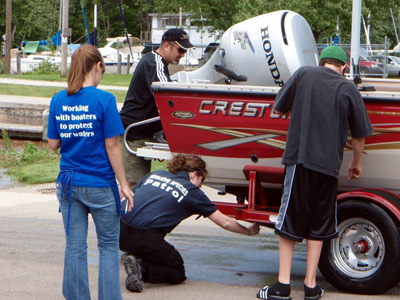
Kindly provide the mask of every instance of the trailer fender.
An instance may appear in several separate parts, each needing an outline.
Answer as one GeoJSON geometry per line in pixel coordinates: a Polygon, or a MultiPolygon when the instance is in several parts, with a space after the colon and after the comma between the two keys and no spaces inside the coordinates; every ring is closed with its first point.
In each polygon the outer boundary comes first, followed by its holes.
{"type": "Polygon", "coordinates": [[[362,189],[358,189],[353,191],[346,192],[338,195],[337,199],[338,203],[340,203],[349,200],[359,199],[363,199],[369,202],[374,203],[379,206],[386,210],[390,215],[394,217],[395,220],[400,221],[400,196],[387,190],[378,188],[366,188],[362,189]]]}

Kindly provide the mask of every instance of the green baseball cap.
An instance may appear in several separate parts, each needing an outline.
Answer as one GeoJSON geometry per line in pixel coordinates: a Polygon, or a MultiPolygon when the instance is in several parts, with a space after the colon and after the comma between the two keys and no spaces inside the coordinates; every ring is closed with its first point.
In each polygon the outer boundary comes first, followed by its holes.
{"type": "Polygon", "coordinates": [[[320,59],[320,61],[325,58],[337,59],[345,64],[346,64],[347,60],[347,57],[345,52],[341,47],[335,46],[328,46],[321,51],[319,59],[320,59]]]}

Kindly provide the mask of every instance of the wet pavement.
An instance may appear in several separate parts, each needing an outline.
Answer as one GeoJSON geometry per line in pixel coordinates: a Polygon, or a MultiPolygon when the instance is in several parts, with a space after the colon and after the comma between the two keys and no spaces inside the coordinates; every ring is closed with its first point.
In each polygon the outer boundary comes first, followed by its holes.
{"type": "MultiPolygon", "coordinates": [[[[159,285],[145,284],[143,292],[139,294],[128,292],[124,287],[125,273],[121,267],[121,284],[124,299],[161,299],[165,300],[194,299],[216,300],[223,299],[254,299],[258,289],[265,284],[273,283],[277,279],[278,261],[277,239],[271,229],[263,228],[258,236],[250,237],[227,232],[214,225],[211,221],[202,218],[196,221],[194,217],[186,220],[167,238],[181,253],[185,261],[188,280],[181,285],[159,285]]],[[[63,227],[54,190],[54,183],[49,185],[27,186],[0,191],[0,264],[4,270],[0,274],[0,299],[12,300],[21,299],[63,299],[61,291],[64,245],[63,227]]],[[[375,296],[354,295],[342,293],[334,288],[318,274],[318,282],[327,292],[323,299],[339,300],[365,300],[399,299],[400,291],[399,285],[383,295],[375,296]]],[[[301,244],[296,246],[293,266],[292,289],[292,300],[303,299],[302,282],[305,266],[305,246],[301,244]]],[[[96,233],[92,222],[90,222],[88,240],[90,282],[93,300],[97,298],[97,283],[98,259],[96,233]]],[[[206,189],[207,194],[215,200],[216,194],[214,190],[206,189]]]]}
{"type": "Polygon", "coordinates": [[[8,175],[6,173],[7,170],[5,169],[0,169],[0,190],[8,189],[8,188],[17,186],[19,185],[18,181],[14,180],[8,175]]]}

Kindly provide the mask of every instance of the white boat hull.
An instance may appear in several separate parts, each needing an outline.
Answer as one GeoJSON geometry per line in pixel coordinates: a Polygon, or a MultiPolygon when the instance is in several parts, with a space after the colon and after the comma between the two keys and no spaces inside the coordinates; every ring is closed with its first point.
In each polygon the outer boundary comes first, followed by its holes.
{"type": "MultiPolygon", "coordinates": [[[[55,56],[33,55],[28,55],[30,56],[20,58],[20,63],[21,73],[31,72],[35,69],[39,67],[40,64],[45,62],[47,61],[56,66],[60,67],[61,65],[61,57],[59,56],[55,56]]],[[[17,58],[11,58],[11,74],[18,74],[17,62],[17,58]]],[[[68,57],[67,62],[67,66],[69,69],[70,63],[70,57],[68,57]]]]}

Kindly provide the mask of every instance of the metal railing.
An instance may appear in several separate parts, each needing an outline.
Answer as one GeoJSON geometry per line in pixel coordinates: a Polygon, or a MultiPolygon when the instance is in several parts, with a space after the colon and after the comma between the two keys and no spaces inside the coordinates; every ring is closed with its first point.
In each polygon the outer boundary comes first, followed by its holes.
{"type": "Polygon", "coordinates": [[[130,153],[136,156],[137,152],[132,150],[129,146],[127,142],[127,137],[129,130],[135,127],[151,123],[160,120],[160,119],[159,115],[158,117],[155,117],[145,120],[130,124],[125,130],[123,138],[124,144],[129,153],[130,153]]]}

